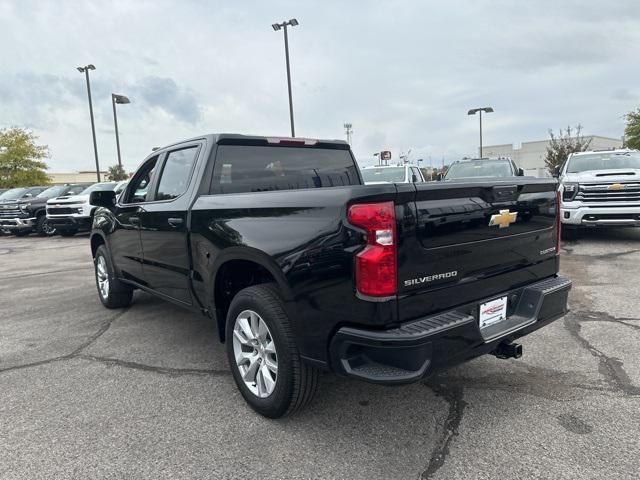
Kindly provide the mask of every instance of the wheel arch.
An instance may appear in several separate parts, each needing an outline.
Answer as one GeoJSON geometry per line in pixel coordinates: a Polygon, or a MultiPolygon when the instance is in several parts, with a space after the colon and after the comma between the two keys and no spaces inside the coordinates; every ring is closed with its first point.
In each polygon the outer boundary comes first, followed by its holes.
{"type": "Polygon", "coordinates": [[[277,287],[280,294],[285,302],[293,299],[293,294],[284,273],[271,256],[262,251],[248,247],[232,247],[220,254],[213,265],[210,287],[211,296],[209,303],[215,312],[220,340],[224,343],[225,337],[225,326],[227,313],[232,300],[239,291],[250,286],[267,283],[274,283],[277,287]]]}

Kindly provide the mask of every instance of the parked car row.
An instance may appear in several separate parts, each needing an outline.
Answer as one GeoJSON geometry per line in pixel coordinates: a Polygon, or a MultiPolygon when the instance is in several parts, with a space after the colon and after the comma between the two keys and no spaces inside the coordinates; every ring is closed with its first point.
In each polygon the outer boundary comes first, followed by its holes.
{"type": "Polygon", "coordinates": [[[90,206],[88,200],[91,192],[97,190],[112,190],[119,194],[124,188],[126,181],[120,182],[80,183],[53,186],[49,187],[45,186],[15,188],[4,191],[0,196],[0,230],[5,234],[14,234],[18,236],[25,236],[31,233],[36,233],[40,235],[53,235],[57,233],[64,235],[73,235],[81,231],[90,231],[93,213],[95,209],[90,206]]]}

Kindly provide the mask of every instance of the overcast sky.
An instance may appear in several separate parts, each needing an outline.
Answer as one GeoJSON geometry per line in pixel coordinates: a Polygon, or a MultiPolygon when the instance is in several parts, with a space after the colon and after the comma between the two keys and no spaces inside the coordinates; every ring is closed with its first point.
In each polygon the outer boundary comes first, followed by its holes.
{"type": "Polygon", "coordinates": [[[282,32],[273,32],[271,23],[295,17],[301,24],[289,31],[297,135],[310,137],[344,138],[343,122],[353,123],[353,150],[362,163],[372,163],[372,153],[389,148],[395,157],[412,148],[411,158],[449,162],[477,151],[478,133],[477,117],[466,116],[468,108],[491,105],[495,110],[484,122],[485,144],[516,143],[547,138],[547,129],[582,123],[585,133],[621,137],[626,112],[640,105],[640,0],[592,1],[352,1],[116,1],[0,1],[2,60],[0,70],[0,127],[17,126],[31,128],[51,150],[50,171],[57,172],[93,169],[94,163],[85,82],[75,67],[93,62],[97,69],[90,73],[101,167],[117,162],[110,92],[126,94],[133,103],[117,107],[124,167],[133,171],[152,148],[204,133],[223,132],[288,136],[289,124],[282,32]]]}

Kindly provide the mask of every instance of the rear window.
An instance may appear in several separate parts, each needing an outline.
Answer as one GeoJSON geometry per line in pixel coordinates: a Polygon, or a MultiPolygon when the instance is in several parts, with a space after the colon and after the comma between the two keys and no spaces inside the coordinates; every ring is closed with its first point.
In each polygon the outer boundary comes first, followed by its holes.
{"type": "Polygon", "coordinates": [[[494,161],[490,160],[478,160],[476,161],[455,163],[450,166],[445,176],[445,180],[449,180],[461,178],[501,177],[509,177],[514,176],[510,163],[503,160],[494,161]]]}
{"type": "Polygon", "coordinates": [[[290,147],[244,146],[224,145],[219,147],[215,163],[212,188],[212,193],[232,193],[303,189],[355,185],[360,185],[357,168],[348,150],[321,149],[290,147]]]}
{"type": "Polygon", "coordinates": [[[405,182],[405,167],[380,167],[378,168],[364,168],[361,172],[365,183],[372,182],[405,182]]]}

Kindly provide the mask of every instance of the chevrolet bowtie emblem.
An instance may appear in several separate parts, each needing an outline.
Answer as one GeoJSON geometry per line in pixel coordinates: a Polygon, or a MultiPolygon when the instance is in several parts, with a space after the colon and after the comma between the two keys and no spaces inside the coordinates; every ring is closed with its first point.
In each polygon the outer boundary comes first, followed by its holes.
{"type": "Polygon", "coordinates": [[[625,184],[615,183],[608,187],[608,189],[613,190],[620,190],[625,188],[625,184]]]}
{"type": "Polygon", "coordinates": [[[511,212],[508,209],[504,210],[500,210],[498,214],[492,215],[488,226],[494,226],[498,225],[500,229],[509,227],[510,224],[515,222],[517,217],[517,212],[511,212]]]}

